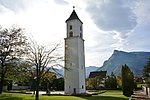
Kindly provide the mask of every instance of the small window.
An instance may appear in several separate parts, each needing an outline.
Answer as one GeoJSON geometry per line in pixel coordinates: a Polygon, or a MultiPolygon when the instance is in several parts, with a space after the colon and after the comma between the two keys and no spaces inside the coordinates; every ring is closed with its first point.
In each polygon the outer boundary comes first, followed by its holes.
{"type": "Polygon", "coordinates": [[[70,30],[72,30],[72,25],[70,25],[70,30]]]}
{"type": "Polygon", "coordinates": [[[80,26],[80,31],[82,31],[82,26],[80,26]]]}
{"type": "Polygon", "coordinates": [[[73,32],[70,32],[69,35],[69,37],[73,37],[73,32]]]}
{"type": "Polygon", "coordinates": [[[80,33],[80,37],[82,38],[82,33],[80,33]]]}
{"type": "Polygon", "coordinates": [[[82,86],[82,90],[84,88],[83,84],[82,86]]]}

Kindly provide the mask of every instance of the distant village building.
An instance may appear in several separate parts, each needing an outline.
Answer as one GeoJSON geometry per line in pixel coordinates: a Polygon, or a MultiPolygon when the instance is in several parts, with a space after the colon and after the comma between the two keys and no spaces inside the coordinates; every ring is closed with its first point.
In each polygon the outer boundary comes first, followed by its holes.
{"type": "Polygon", "coordinates": [[[94,72],[90,72],[89,78],[95,78],[97,76],[101,76],[99,77],[105,78],[107,73],[107,71],[92,71],[94,72]]]}
{"type": "Polygon", "coordinates": [[[92,71],[94,72],[90,72],[89,77],[90,78],[86,79],[86,87],[89,89],[97,89],[104,88],[105,84],[105,82],[107,71],[92,71]]]}
{"type": "Polygon", "coordinates": [[[66,21],[67,27],[67,34],[65,40],[65,73],[64,77],[65,81],[65,94],[79,94],[84,93],[86,92],[85,83],[85,61],[84,46],[83,31],[83,27],[82,22],[77,15],[74,9],[72,13],[70,16],[66,21]]]}

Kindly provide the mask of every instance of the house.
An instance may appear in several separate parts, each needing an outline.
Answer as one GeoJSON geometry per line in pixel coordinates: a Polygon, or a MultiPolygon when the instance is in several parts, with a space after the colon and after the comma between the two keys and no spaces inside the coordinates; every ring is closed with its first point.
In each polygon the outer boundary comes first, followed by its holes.
{"type": "Polygon", "coordinates": [[[105,80],[107,71],[93,71],[92,73],[91,71],[89,77],[86,81],[86,85],[88,89],[99,89],[104,87],[105,80]]]}
{"type": "Polygon", "coordinates": [[[90,72],[89,78],[94,78],[98,76],[103,78],[107,77],[106,76],[107,71],[92,71],[94,72],[90,72]]]}

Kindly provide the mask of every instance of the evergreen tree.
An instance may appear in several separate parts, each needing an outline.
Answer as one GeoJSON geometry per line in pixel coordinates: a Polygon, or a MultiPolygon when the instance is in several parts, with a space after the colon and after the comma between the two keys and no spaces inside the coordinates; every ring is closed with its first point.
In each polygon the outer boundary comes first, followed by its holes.
{"type": "Polygon", "coordinates": [[[113,73],[112,71],[111,76],[107,76],[106,80],[105,81],[105,88],[110,89],[117,89],[117,82],[116,77],[113,73]]]}
{"type": "Polygon", "coordinates": [[[111,78],[112,85],[111,83],[112,90],[113,89],[117,89],[117,82],[116,77],[112,71],[111,78]]]}
{"type": "Polygon", "coordinates": [[[122,85],[123,95],[128,96],[126,97],[130,97],[133,93],[134,85],[134,77],[133,73],[127,65],[126,64],[122,66],[122,85]]]}
{"type": "Polygon", "coordinates": [[[150,85],[150,57],[149,60],[148,60],[146,65],[144,66],[143,73],[143,77],[144,77],[146,82],[149,87],[150,85]]]}

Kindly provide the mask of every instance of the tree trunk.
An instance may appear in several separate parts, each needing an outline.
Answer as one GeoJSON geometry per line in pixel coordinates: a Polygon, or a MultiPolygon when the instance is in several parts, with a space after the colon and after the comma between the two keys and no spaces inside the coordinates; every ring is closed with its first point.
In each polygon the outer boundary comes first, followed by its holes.
{"type": "Polygon", "coordinates": [[[1,71],[0,76],[1,74],[0,78],[1,76],[0,85],[0,94],[2,94],[3,90],[4,81],[5,73],[4,66],[5,68],[4,63],[4,61],[6,61],[1,59],[1,71]]]}
{"type": "Polygon", "coordinates": [[[47,83],[47,89],[46,94],[50,94],[50,86],[48,85],[50,85],[48,80],[47,83]]]}
{"type": "Polygon", "coordinates": [[[39,100],[39,88],[40,80],[39,76],[37,76],[36,87],[36,99],[34,100],[39,100]]]}
{"type": "Polygon", "coordinates": [[[36,96],[35,100],[39,100],[39,91],[40,79],[41,79],[40,74],[40,67],[38,65],[36,70],[37,70],[36,74],[37,72],[36,77],[37,77],[36,82],[36,96]]]}
{"type": "Polygon", "coordinates": [[[0,94],[2,94],[4,81],[4,77],[3,68],[2,69],[1,75],[0,86],[0,94]]]}

